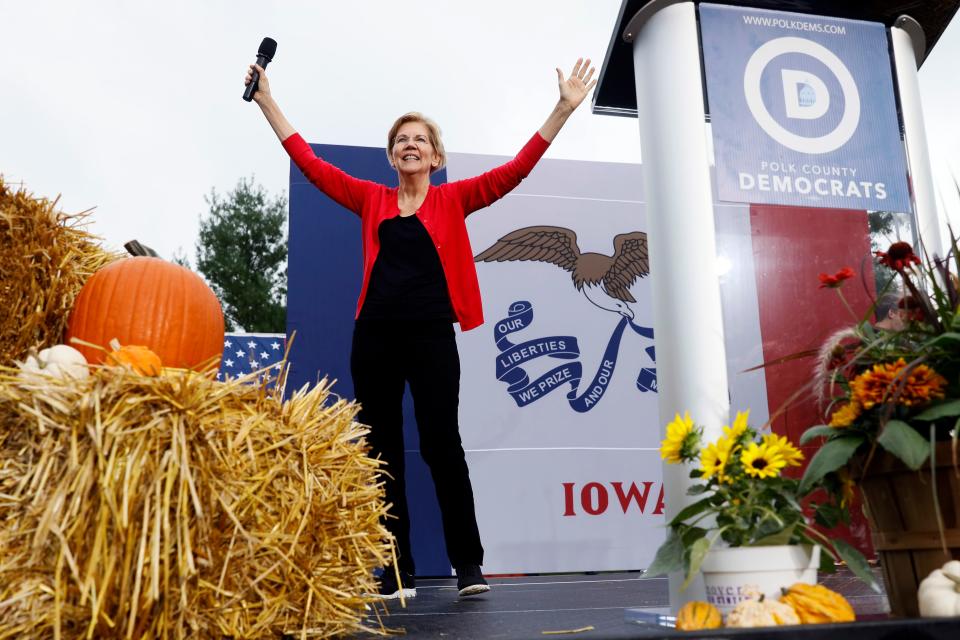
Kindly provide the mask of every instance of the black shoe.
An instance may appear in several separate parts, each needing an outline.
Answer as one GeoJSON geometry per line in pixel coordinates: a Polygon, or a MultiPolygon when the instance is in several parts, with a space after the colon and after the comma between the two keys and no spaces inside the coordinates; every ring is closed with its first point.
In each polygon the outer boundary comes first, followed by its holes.
{"type": "Polygon", "coordinates": [[[469,565],[456,568],[457,578],[457,586],[460,597],[476,595],[490,591],[490,587],[485,580],[478,565],[469,565]]]}
{"type": "Polygon", "coordinates": [[[380,585],[377,593],[370,595],[373,597],[386,600],[397,599],[401,597],[401,595],[405,598],[413,598],[417,596],[416,591],[415,580],[413,576],[403,571],[400,572],[401,583],[399,586],[397,582],[396,574],[393,568],[386,568],[380,578],[380,585]]]}

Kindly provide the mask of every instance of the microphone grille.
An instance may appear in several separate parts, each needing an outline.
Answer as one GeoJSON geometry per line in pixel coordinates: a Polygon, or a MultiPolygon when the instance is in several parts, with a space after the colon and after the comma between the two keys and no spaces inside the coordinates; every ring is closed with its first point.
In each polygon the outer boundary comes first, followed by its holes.
{"type": "Polygon", "coordinates": [[[273,39],[269,37],[265,37],[260,44],[258,51],[258,56],[264,56],[268,61],[272,61],[277,49],[277,42],[273,39]]]}

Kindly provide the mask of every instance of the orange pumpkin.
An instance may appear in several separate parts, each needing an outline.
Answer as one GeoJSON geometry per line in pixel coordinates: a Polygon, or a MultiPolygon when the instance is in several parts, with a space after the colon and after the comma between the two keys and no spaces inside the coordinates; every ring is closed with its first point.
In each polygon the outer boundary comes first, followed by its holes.
{"type": "Polygon", "coordinates": [[[853,608],[843,596],[821,585],[813,585],[798,583],[783,591],[784,595],[779,599],[784,603],[789,604],[796,612],[803,624],[850,622],[855,621],[855,614],[853,608]]]}
{"type": "Polygon", "coordinates": [[[722,617],[718,609],[714,606],[706,602],[698,601],[691,601],[683,605],[678,612],[676,619],[675,627],[680,630],[696,630],[720,628],[722,625],[722,617]]]}
{"type": "Polygon", "coordinates": [[[162,360],[152,351],[143,345],[129,345],[121,347],[114,341],[114,350],[107,354],[105,362],[109,365],[127,365],[140,375],[149,376],[157,376],[161,374],[163,369],[162,360]]]}
{"type": "Polygon", "coordinates": [[[91,364],[103,363],[106,352],[69,341],[74,337],[89,343],[106,346],[114,339],[125,345],[142,345],[154,352],[166,366],[189,369],[217,367],[223,346],[224,324],[222,309],[216,295],[198,275],[183,267],[154,257],[131,257],[119,260],[96,272],[84,285],[76,301],[69,323],[66,342],[80,350],[91,364]]]}

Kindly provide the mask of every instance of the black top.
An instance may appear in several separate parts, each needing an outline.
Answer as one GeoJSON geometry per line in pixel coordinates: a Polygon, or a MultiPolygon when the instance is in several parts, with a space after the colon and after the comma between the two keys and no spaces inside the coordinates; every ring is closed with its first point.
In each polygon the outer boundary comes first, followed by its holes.
{"type": "Polygon", "coordinates": [[[400,216],[384,220],[380,224],[378,231],[380,247],[371,275],[359,320],[441,320],[453,322],[454,318],[446,281],[437,251],[423,224],[415,214],[406,217],[400,216]]]}

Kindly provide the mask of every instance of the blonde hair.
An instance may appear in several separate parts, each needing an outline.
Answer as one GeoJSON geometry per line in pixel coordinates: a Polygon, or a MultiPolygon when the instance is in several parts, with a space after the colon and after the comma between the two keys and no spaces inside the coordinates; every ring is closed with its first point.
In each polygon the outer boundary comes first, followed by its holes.
{"type": "Polygon", "coordinates": [[[441,136],[441,131],[438,125],[432,120],[419,112],[409,112],[397,118],[389,130],[387,140],[386,155],[391,166],[393,167],[392,150],[399,128],[404,124],[412,122],[418,122],[423,124],[427,127],[429,140],[435,151],[439,159],[439,165],[431,169],[431,173],[439,170],[445,167],[446,163],[446,155],[441,136]]]}

